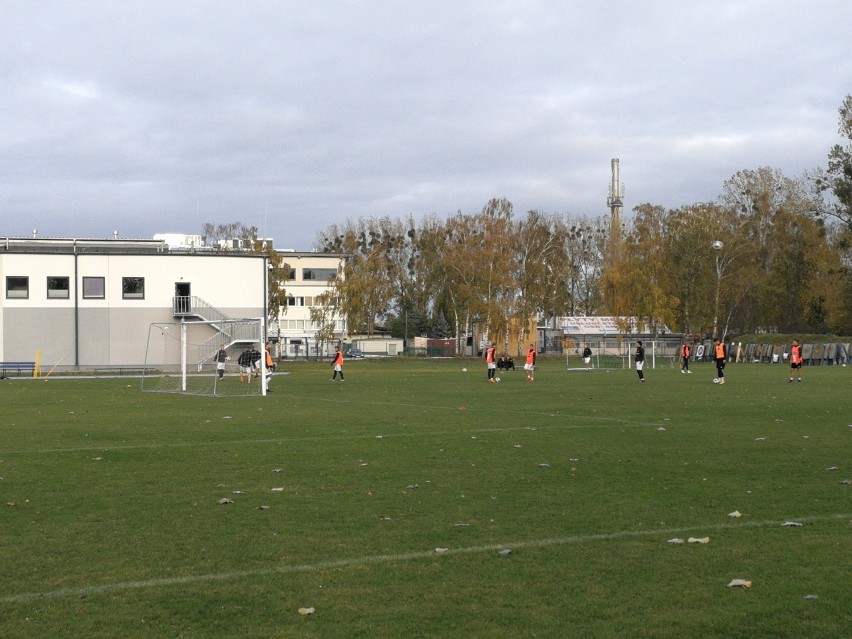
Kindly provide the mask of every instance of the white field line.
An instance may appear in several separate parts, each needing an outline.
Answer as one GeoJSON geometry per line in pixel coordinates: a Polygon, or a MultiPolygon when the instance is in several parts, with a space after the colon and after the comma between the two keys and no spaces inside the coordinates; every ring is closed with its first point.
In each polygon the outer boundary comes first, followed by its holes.
{"type": "MultiPolygon", "coordinates": [[[[430,430],[402,433],[377,432],[368,434],[348,435],[332,435],[233,440],[114,445],[106,445],[83,447],[31,449],[0,449],[0,454],[6,455],[25,454],[65,453],[122,450],[221,446],[246,445],[314,441],[374,439],[379,435],[384,439],[411,437],[439,437],[489,433],[506,433],[530,430],[567,430],[608,427],[660,427],[660,422],[640,422],[630,421],[619,418],[610,418],[595,416],[541,413],[548,417],[574,418],[585,423],[563,424],[548,424],[538,423],[534,426],[494,427],[474,429],[463,429],[448,431],[430,430]],[[596,424],[588,422],[613,422],[609,424],[596,424]]],[[[528,416],[535,413],[524,412],[528,416]]],[[[437,410],[433,406],[428,410],[437,410]]]]}
{"type": "MultiPolygon", "coordinates": [[[[171,577],[132,581],[123,581],[90,586],[14,594],[0,596],[0,604],[28,603],[33,601],[84,596],[149,588],[163,588],[203,583],[228,581],[272,575],[326,571],[375,564],[403,562],[437,558],[447,556],[496,552],[502,549],[534,549],[578,543],[600,542],[659,535],[683,534],[691,531],[728,530],[743,528],[762,528],[781,525],[782,520],[727,523],[701,526],[677,527],[571,536],[446,549],[438,554],[436,550],[418,551],[396,554],[378,555],[300,564],[274,566],[263,569],[171,577]]],[[[795,521],[806,523],[842,519],[852,517],[852,513],[830,515],[790,518],[795,521]]]]}

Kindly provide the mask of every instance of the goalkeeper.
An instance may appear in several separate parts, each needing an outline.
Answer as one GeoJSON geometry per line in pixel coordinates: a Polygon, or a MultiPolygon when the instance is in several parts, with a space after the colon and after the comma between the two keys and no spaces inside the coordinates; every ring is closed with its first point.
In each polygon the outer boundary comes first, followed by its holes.
{"type": "Polygon", "coordinates": [[[223,378],[225,370],[225,362],[230,359],[228,356],[224,345],[222,345],[217,353],[215,357],[217,364],[217,370],[219,379],[223,378]]]}
{"type": "Polygon", "coordinates": [[[247,383],[251,383],[253,364],[253,352],[251,347],[249,345],[241,354],[238,359],[238,364],[240,372],[240,383],[243,383],[243,375],[245,374],[247,378],[247,383]]]}

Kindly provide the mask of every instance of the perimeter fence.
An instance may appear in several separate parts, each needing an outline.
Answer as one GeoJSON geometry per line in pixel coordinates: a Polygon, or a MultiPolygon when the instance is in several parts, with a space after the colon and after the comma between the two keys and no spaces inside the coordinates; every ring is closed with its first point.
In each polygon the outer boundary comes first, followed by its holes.
{"type": "MultiPolygon", "coordinates": [[[[568,368],[586,368],[583,356],[584,349],[588,346],[592,352],[591,365],[595,368],[626,368],[631,366],[636,347],[637,340],[642,340],[645,351],[646,366],[653,368],[680,366],[682,337],[605,336],[564,336],[562,346],[568,368]]],[[[762,364],[789,364],[790,344],[775,345],[738,342],[734,340],[727,343],[727,362],[762,364]]],[[[846,366],[852,356],[852,344],[840,342],[802,343],[803,366],[846,366]]],[[[708,339],[690,342],[690,362],[709,362],[714,360],[714,342],[708,339]]]]}

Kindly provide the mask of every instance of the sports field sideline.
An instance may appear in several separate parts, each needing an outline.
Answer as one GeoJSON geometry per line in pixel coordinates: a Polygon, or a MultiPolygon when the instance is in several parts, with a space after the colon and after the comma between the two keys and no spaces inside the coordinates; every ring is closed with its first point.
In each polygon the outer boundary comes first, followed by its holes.
{"type": "Polygon", "coordinates": [[[543,361],[534,383],[525,383],[523,371],[501,373],[502,383],[487,385],[481,361],[349,361],[344,382],[331,384],[328,364],[302,363],[285,366],[289,375],[274,378],[269,397],[210,398],[142,393],[137,379],[10,380],[0,385],[4,411],[0,433],[0,488],[4,513],[0,547],[4,576],[0,592],[0,637],[58,636],[429,637],[592,637],[848,636],[852,598],[848,587],[852,552],[852,471],[852,373],[839,367],[806,369],[803,384],[788,384],[783,367],[730,365],[726,386],[713,385],[710,364],[687,376],[671,368],[646,371],[647,383],[640,386],[631,370],[567,372],[564,361],[543,361]],[[735,579],[751,582],[751,588],[727,586],[735,579]]]}

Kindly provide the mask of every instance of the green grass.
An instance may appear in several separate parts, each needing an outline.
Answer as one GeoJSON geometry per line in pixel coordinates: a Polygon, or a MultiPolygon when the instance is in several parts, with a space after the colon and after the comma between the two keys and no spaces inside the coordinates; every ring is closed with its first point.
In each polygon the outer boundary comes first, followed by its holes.
{"type": "Polygon", "coordinates": [[[729,365],[726,386],[712,385],[712,365],[695,365],[693,376],[668,368],[648,371],[644,386],[630,370],[567,372],[563,360],[544,360],[534,384],[525,383],[523,371],[502,374],[502,384],[488,385],[480,361],[350,361],[345,383],[331,384],[328,364],[290,363],[267,398],[209,398],[141,393],[137,380],[10,380],[0,385],[3,415],[0,425],[0,637],[848,637],[851,624],[852,486],[841,482],[852,477],[852,368],[806,368],[804,384],[788,384],[786,367],[729,365]],[[669,545],[667,539],[710,536],[710,544],[669,545]],[[751,590],[726,588],[734,577],[752,580],[751,590]],[[315,607],[315,615],[299,616],[299,607],[315,607]],[[804,523],[803,527],[781,527],[787,519],[804,523]]]}

